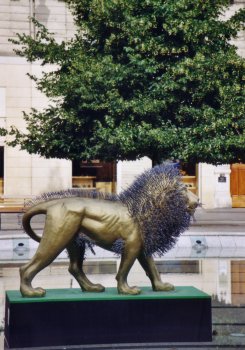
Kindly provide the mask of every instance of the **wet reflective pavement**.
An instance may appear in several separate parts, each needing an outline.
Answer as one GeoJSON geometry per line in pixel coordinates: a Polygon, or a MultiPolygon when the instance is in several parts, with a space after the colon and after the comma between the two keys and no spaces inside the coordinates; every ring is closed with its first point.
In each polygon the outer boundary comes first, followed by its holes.
{"type": "MultiPolygon", "coordinates": [[[[56,349],[174,349],[231,349],[238,348],[245,349],[245,259],[238,258],[184,259],[165,259],[157,260],[158,269],[162,272],[162,279],[176,285],[190,285],[196,287],[212,296],[212,309],[213,341],[209,343],[189,344],[185,343],[181,344],[129,344],[108,346],[106,345],[95,346],[65,347],[59,347],[56,349]]],[[[34,281],[35,286],[40,285],[45,288],[78,288],[77,283],[68,272],[66,258],[58,260],[39,274],[34,281]]],[[[115,274],[118,264],[118,260],[114,258],[109,260],[103,259],[98,260],[90,258],[87,261],[86,269],[92,281],[103,284],[107,287],[116,286],[115,279],[115,274]]],[[[3,330],[4,308],[4,300],[5,290],[17,290],[19,286],[18,266],[24,262],[17,259],[11,262],[2,262],[0,268],[0,289],[1,303],[0,307],[1,327],[3,330]]],[[[132,270],[129,277],[129,283],[141,286],[149,285],[148,280],[137,263],[132,270]]],[[[0,349],[3,349],[3,332],[1,332],[1,341],[0,349]]]]}
{"type": "MultiPolygon", "coordinates": [[[[84,346],[51,347],[48,349],[94,349],[98,350],[115,349],[119,350],[128,349],[167,349],[171,350],[186,349],[192,350],[199,349],[245,349],[245,231],[242,227],[239,233],[232,235],[233,227],[225,228],[223,232],[220,226],[218,232],[205,232],[205,227],[197,227],[195,231],[183,235],[175,247],[165,255],[164,259],[155,259],[163,280],[172,283],[177,286],[193,286],[207,293],[212,296],[212,320],[213,340],[209,343],[181,343],[161,344],[157,343],[151,344],[123,344],[84,346]]],[[[19,266],[29,260],[36,248],[36,243],[27,239],[16,222],[5,219],[3,215],[0,230],[0,350],[4,348],[3,343],[4,312],[5,290],[19,290],[19,266]]],[[[91,252],[87,254],[86,269],[89,278],[96,283],[101,283],[108,287],[116,287],[115,275],[120,261],[112,254],[98,249],[95,257],[91,252]]],[[[41,286],[45,288],[78,288],[77,283],[67,270],[68,263],[66,253],[62,253],[53,264],[38,274],[34,281],[34,286],[41,286]]],[[[129,276],[129,285],[148,286],[150,282],[139,265],[135,264],[129,276]]],[[[41,229],[40,221],[33,224],[36,225],[36,229],[41,229]]],[[[239,231],[237,227],[235,231],[239,231]]]]}

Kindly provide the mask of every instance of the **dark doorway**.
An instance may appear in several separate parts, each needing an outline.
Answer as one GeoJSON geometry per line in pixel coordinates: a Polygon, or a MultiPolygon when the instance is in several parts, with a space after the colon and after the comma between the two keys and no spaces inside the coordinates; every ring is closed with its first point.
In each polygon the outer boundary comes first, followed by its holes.
{"type": "Polygon", "coordinates": [[[105,162],[98,160],[86,161],[82,161],[78,160],[72,162],[72,181],[73,187],[77,188],[81,188],[94,189],[105,192],[109,192],[114,193],[116,192],[116,162],[105,162]]]}

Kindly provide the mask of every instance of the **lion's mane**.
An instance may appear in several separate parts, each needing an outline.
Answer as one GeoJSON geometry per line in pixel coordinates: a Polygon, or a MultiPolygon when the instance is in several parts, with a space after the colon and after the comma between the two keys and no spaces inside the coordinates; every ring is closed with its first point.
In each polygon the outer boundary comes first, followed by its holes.
{"type": "Polygon", "coordinates": [[[146,256],[155,254],[161,256],[172,248],[180,234],[188,228],[190,223],[190,214],[187,207],[186,189],[184,185],[180,180],[179,171],[171,164],[167,163],[155,167],[145,172],[137,178],[131,186],[119,195],[120,201],[126,205],[131,216],[137,223],[143,236],[146,256]]]}

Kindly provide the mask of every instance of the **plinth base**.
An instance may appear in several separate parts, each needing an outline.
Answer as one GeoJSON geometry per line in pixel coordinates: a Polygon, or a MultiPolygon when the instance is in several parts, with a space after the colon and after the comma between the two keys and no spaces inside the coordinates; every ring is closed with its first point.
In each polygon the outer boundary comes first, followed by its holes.
{"type": "Polygon", "coordinates": [[[116,288],[108,288],[104,293],[93,293],[83,292],[79,289],[57,289],[47,290],[45,298],[23,298],[18,291],[6,291],[5,341],[9,348],[47,346],[97,344],[167,342],[202,342],[211,341],[211,297],[193,287],[176,287],[175,291],[167,292],[154,292],[146,286],[138,296],[118,295],[116,288]]]}

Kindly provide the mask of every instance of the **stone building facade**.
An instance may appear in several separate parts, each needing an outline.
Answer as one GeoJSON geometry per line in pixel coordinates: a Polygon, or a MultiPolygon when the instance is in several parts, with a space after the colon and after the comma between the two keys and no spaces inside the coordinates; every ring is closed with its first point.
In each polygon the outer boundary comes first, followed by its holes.
{"type": "MultiPolygon", "coordinates": [[[[23,111],[27,112],[33,107],[41,110],[49,102],[35,87],[34,83],[29,79],[26,73],[38,75],[50,67],[42,67],[37,63],[29,63],[24,58],[16,57],[13,51],[13,44],[8,41],[9,38],[15,38],[17,32],[35,35],[35,29],[29,18],[33,16],[55,34],[56,40],[60,41],[72,37],[74,33],[74,27],[72,17],[63,1],[57,0],[1,0],[0,5],[0,126],[9,127],[13,124],[20,129],[25,129],[25,124],[23,120],[23,111]]],[[[99,188],[119,191],[127,186],[137,174],[151,166],[151,161],[147,158],[132,162],[119,162],[111,166],[111,170],[105,169],[104,164],[94,162],[92,171],[84,162],[79,165],[84,173],[77,173],[69,160],[45,159],[35,155],[30,155],[26,152],[5,145],[4,138],[0,138],[0,190],[2,198],[27,198],[44,192],[70,188],[74,186],[95,186],[99,188]],[[96,184],[96,172],[99,168],[101,172],[100,179],[96,184]],[[115,184],[108,187],[108,182],[115,184]]],[[[193,167],[190,173],[186,172],[184,180],[189,188],[198,195],[205,208],[220,207],[228,207],[232,205],[232,201],[230,189],[230,165],[216,167],[206,164],[199,164],[193,167]]],[[[245,57],[245,46],[244,33],[241,33],[236,42],[239,48],[239,53],[245,57]]],[[[227,17],[244,5],[245,1],[234,1],[227,13],[227,17]]]]}

